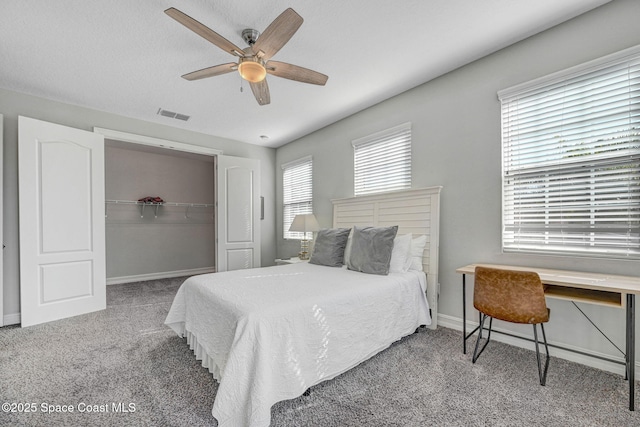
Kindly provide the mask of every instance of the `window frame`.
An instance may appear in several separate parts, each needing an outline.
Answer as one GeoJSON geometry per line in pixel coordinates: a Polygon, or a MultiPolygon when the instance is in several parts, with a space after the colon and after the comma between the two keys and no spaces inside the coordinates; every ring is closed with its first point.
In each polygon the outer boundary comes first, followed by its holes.
{"type": "Polygon", "coordinates": [[[502,252],[507,253],[532,253],[536,254],[621,259],[640,259],[638,222],[640,217],[637,199],[640,192],[640,106],[640,91],[631,89],[640,86],[640,45],[617,53],[497,92],[501,103],[502,157],[502,252]],[[608,99],[614,90],[608,86],[601,92],[603,100],[578,88],[583,84],[585,88],[600,82],[613,82],[614,71],[623,77],[619,79],[623,102],[626,96],[637,104],[628,103],[629,124],[601,124],[603,118],[613,114],[613,103],[608,99]],[[562,110],[541,122],[547,128],[537,127],[528,134],[524,128],[533,128],[532,119],[542,117],[538,111],[547,111],[540,106],[549,101],[560,88],[564,91],[559,99],[563,99],[562,110]],[[515,200],[525,200],[525,180],[529,183],[528,198],[537,190],[544,212],[515,207],[515,200]],[[628,195],[626,205],[618,198],[607,202],[605,186],[609,182],[623,182],[628,195]],[[571,123],[568,111],[579,113],[580,121],[588,123],[570,137],[565,137],[565,123],[571,123]],[[562,190],[562,185],[574,184],[574,205],[558,213],[555,199],[564,201],[569,190],[562,190]],[[523,153],[528,149],[541,150],[535,155],[541,158],[536,164],[533,155],[518,154],[521,160],[515,160],[516,168],[509,168],[514,145],[523,153]],[[538,231],[531,221],[522,220],[527,214],[535,216],[543,214],[549,218],[538,231]],[[562,132],[557,133],[549,123],[553,118],[560,119],[562,132]],[[569,95],[575,91],[576,107],[567,108],[569,95]],[[513,183],[519,175],[524,178],[520,188],[513,183]],[[549,147],[554,147],[556,154],[544,157],[549,147]],[[539,104],[526,104],[536,96],[540,97],[539,104]],[[532,135],[548,131],[546,139],[532,135]],[[533,144],[549,141],[544,149],[533,144]],[[521,223],[517,225],[513,215],[519,214],[521,223]],[[592,212],[588,220],[585,212],[589,206],[592,212]],[[622,229],[627,221],[626,232],[618,231],[615,227],[622,229]],[[566,242],[557,237],[566,233],[566,242]],[[627,175],[626,180],[619,181],[618,176],[627,175]],[[521,193],[517,195],[512,188],[520,189],[521,193]],[[627,216],[619,216],[626,208],[627,216]],[[593,102],[584,107],[585,100],[593,102]],[[507,206],[509,202],[514,202],[513,208],[507,206]],[[589,119],[594,110],[598,113],[589,119]],[[515,111],[506,111],[512,106],[515,111]]]}
{"type": "Polygon", "coordinates": [[[312,156],[306,156],[286,163],[281,165],[282,173],[282,192],[283,190],[282,219],[283,230],[282,237],[286,240],[301,240],[305,238],[304,233],[300,232],[293,232],[287,231],[296,215],[301,214],[309,214],[313,213],[313,160],[312,156]],[[288,199],[288,194],[297,190],[295,188],[287,189],[289,179],[305,179],[305,182],[298,183],[298,190],[304,192],[303,196],[293,201],[288,199]],[[287,176],[289,171],[293,175],[289,178],[287,176]],[[293,211],[288,213],[289,207],[293,211]]]}
{"type": "Polygon", "coordinates": [[[354,152],[354,196],[362,196],[371,194],[410,189],[412,185],[412,129],[411,122],[407,122],[388,129],[380,131],[370,135],[353,140],[352,144],[354,152]],[[394,149],[392,154],[395,158],[393,163],[389,163],[389,149],[394,149]],[[389,176],[389,172],[394,172],[393,176],[389,176]]]}

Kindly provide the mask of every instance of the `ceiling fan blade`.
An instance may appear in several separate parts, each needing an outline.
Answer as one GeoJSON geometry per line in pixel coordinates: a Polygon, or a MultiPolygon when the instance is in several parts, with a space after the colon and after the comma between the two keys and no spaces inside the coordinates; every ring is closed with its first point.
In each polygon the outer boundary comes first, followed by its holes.
{"type": "Polygon", "coordinates": [[[266,61],[278,52],[291,38],[303,23],[303,18],[292,9],[288,8],[271,23],[262,33],[258,38],[256,42],[252,47],[254,53],[266,61]],[[262,50],[263,54],[260,53],[262,50]]]}
{"type": "Polygon", "coordinates": [[[206,78],[228,73],[237,70],[237,64],[233,62],[230,63],[222,64],[206,68],[183,75],[182,78],[191,81],[206,78]]]}
{"type": "Polygon", "coordinates": [[[169,16],[186,27],[228,53],[236,56],[243,57],[243,50],[228,40],[209,28],[198,21],[178,10],[174,8],[170,8],[164,11],[169,16]]]}
{"type": "Polygon", "coordinates": [[[268,85],[266,79],[263,79],[261,82],[255,83],[250,82],[250,86],[255,97],[259,104],[260,105],[266,105],[270,103],[270,94],[268,85]]]}
{"type": "Polygon", "coordinates": [[[320,85],[325,85],[328,79],[328,76],[318,72],[298,66],[278,61],[269,61],[266,65],[267,73],[280,77],[305,83],[320,85]]]}

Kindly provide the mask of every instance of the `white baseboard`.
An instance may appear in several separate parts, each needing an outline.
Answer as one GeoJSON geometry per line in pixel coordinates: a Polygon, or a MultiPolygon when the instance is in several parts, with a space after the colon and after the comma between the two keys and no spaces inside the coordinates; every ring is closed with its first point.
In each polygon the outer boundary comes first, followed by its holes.
{"type": "Polygon", "coordinates": [[[21,318],[20,313],[15,313],[17,314],[12,314],[4,315],[3,318],[3,326],[7,326],[21,323],[21,318]]]}
{"type": "MultiPolygon", "coordinates": [[[[549,349],[551,356],[560,358],[585,365],[617,374],[624,375],[625,371],[624,365],[596,358],[603,357],[624,362],[623,356],[614,356],[575,346],[549,341],[549,344],[560,345],[568,349],[588,354],[585,355],[562,349],[551,347],[549,349]]],[[[491,339],[497,341],[518,347],[535,351],[535,346],[532,342],[507,335],[497,334],[492,334],[491,339]]],[[[438,326],[440,326],[462,331],[462,319],[444,314],[438,314],[438,326]]],[[[493,327],[493,331],[504,332],[515,335],[519,335],[525,338],[531,338],[524,334],[519,334],[509,330],[493,327]]],[[[472,353],[475,342],[475,337],[467,340],[467,353],[472,353]]],[[[478,322],[467,321],[467,333],[478,326],[478,322]]],[[[636,362],[636,372],[640,367],[640,363],[636,362]]]]}
{"type": "Polygon", "coordinates": [[[129,283],[141,281],[154,280],[177,277],[211,273],[215,272],[215,267],[207,267],[201,268],[194,269],[163,272],[126,276],[114,277],[106,279],[106,284],[109,285],[129,283]]]}

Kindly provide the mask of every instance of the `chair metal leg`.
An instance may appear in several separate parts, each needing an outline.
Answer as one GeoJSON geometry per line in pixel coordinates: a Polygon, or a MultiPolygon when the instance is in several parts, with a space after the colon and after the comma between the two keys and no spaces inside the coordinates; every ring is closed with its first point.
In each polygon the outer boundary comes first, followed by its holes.
{"type": "Polygon", "coordinates": [[[536,353],[539,375],[540,382],[541,386],[545,386],[546,382],[547,373],[550,359],[546,336],[544,329],[544,325],[540,322],[540,326],[542,330],[543,340],[545,348],[546,354],[546,358],[544,370],[543,370],[540,357],[539,345],[537,331],[537,325],[533,323],[534,337],[536,349],[536,353]]]}
{"type": "Polygon", "coordinates": [[[481,318],[478,337],[476,342],[472,359],[472,363],[475,363],[478,358],[482,353],[486,347],[490,340],[491,331],[493,318],[481,312],[481,318]],[[484,329],[484,322],[488,316],[490,320],[488,332],[487,339],[482,348],[478,353],[479,344],[482,338],[482,334],[484,329]]]}

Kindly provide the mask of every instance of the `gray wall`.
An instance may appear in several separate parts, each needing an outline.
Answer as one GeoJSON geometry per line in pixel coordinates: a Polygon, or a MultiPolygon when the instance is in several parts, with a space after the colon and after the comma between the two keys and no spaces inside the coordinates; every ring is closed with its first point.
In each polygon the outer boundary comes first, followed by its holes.
{"type": "Polygon", "coordinates": [[[214,157],[161,149],[134,144],[116,145],[106,140],[105,155],[105,196],[107,200],[135,201],[146,196],[161,196],[168,205],[156,207],[127,204],[107,204],[106,229],[106,273],[108,279],[151,274],[177,272],[215,266],[215,235],[214,208],[191,208],[187,214],[187,207],[169,205],[172,203],[193,203],[214,205],[214,157]]]}
{"type": "Polygon", "coordinates": [[[3,200],[4,206],[4,263],[4,316],[11,318],[20,311],[19,292],[18,184],[17,173],[18,115],[25,116],[86,130],[91,132],[94,126],[212,148],[221,150],[227,155],[259,159],[261,168],[261,193],[265,199],[265,218],[261,224],[261,253],[263,265],[272,265],[276,257],[275,250],[275,172],[274,168],[275,150],[208,135],[143,121],[23,94],[0,89],[0,113],[4,115],[4,159],[3,166],[4,188],[3,200]]]}
{"type": "MultiPolygon", "coordinates": [[[[413,124],[412,166],[414,188],[442,185],[441,208],[440,262],[439,269],[441,288],[439,311],[452,322],[461,320],[461,277],[454,272],[456,268],[475,262],[485,262],[632,275],[640,274],[639,262],[548,256],[501,254],[501,156],[500,105],[496,94],[499,90],[604,56],[640,43],[640,0],[616,0],[604,6],[431,81],[278,149],[276,154],[277,228],[278,257],[287,257],[297,253],[297,242],[282,240],[282,172],[279,165],[306,155],[313,155],[314,210],[321,226],[330,226],[332,221],[331,199],[353,196],[353,162],[351,140],[409,121],[413,124]]],[[[551,320],[547,330],[550,340],[609,354],[619,355],[579,314],[570,303],[550,300],[551,320]]],[[[585,305],[583,309],[624,349],[624,310],[585,305]]],[[[530,330],[521,331],[517,326],[514,330],[530,334],[530,330]]]]}

